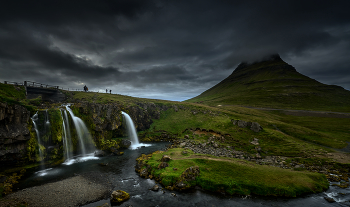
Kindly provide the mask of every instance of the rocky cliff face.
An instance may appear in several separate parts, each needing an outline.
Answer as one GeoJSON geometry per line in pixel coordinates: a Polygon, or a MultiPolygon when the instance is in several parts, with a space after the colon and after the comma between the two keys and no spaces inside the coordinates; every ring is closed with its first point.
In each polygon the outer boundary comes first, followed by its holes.
{"type": "Polygon", "coordinates": [[[84,120],[86,124],[91,131],[93,138],[98,146],[101,140],[106,140],[115,137],[126,135],[125,127],[121,113],[121,111],[127,112],[134,122],[135,126],[138,131],[142,131],[148,129],[153,122],[152,119],[159,119],[161,112],[175,106],[165,105],[160,105],[149,102],[147,103],[136,103],[135,105],[131,105],[127,106],[122,104],[116,103],[101,104],[97,103],[82,102],[75,104],[71,107],[76,115],[84,120]]]}
{"type": "Polygon", "coordinates": [[[18,105],[9,105],[5,103],[0,103],[0,164],[14,164],[22,159],[26,154],[27,142],[30,138],[30,132],[28,128],[28,122],[30,117],[30,113],[25,107],[18,105]]]}

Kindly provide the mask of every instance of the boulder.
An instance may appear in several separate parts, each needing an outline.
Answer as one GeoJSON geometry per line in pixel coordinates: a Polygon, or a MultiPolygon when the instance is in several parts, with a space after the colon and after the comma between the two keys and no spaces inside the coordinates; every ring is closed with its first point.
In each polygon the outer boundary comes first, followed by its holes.
{"type": "Polygon", "coordinates": [[[263,130],[263,129],[260,125],[260,124],[256,122],[252,122],[250,129],[255,132],[259,132],[263,130]]]}
{"type": "Polygon", "coordinates": [[[160,189],[158,185],[154,185],[150,190],[154,191],[158,191],[160,189]]]}
{"type": "Polygon", "coordinates": [[[333,198],[326,196],[323,198],[329,202],[329,203],[333,203],[336,202],[333,198]]]}
{"type": "Polygon", "coordinates": [[[186,142],[184,142],[180,144],[179,147],[182,148],[185,146],[186,146],[186,142]]]}
{"type": "Polygon", "coordinates": [[[124,202],[124,201],[129,199],[130,197],[130,195],[124,191],[120,190],[116,190],[118,191],[113,191],[111,195],[111,199],[110,200],[112,204],[115,203],[119,203],[124,202]]]}
{"type": "Polygon", "coordinates": [[[189,139],[189,135],[185,135],[184,137],[185,139],[189,139]]]}
{"type": "Polygon", "coordinates": [[[162,159],[161,157],[161,162],[169,162],[171,159],[171,157],[167,155],[163,155],[162,159]]]}
{"type": "Polygon", "coordinates": [[[106,155],[107,154],[103,151],[101,150],[97,150],[94,152],[94,156],[97,157],[102,157],[106,155]]]}
{"type": "Polygon", "coordinates": [[[143,177],[148,177],[148,172],[147,168],[143,169],[142,169],[140,173],[140,176],[143,177]]]}
{"type": "Polygon", "coordinates": [[[161,162],[158,167],[158,169],[162,169],[168,167],[169,165],[169,164],[165,162],[161,162]]]}
{"type": "Polygon", "coordinates": [[[126,139],[122,139],[120,145],[122,146],[119,146],[123,148],[127,148],[131,145],[131,141],[126,139]]]}

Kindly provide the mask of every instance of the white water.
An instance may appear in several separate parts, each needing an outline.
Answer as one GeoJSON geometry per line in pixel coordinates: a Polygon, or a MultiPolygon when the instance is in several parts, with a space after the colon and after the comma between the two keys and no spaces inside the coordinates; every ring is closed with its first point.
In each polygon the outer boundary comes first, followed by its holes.
{"type": "Polygon", "coordinates": [[[138,137],[137,135],[135,126],[130,116],[126,113],[122,111],[122,115],[124,116],[126,124],[128,136],[132,144],[131,145],[132,150],[136,146],[137,146],[136,148],[140,146],[141,146],[139,142],[138,137]]]}
{"type": "Polygon", "coordinates": [[[96,149],[91,136],[86,126],[82,120],[78,117],[75,116],[73,112],[69,107],[67,104],[66,107],[67,110],[70,114],[74,124],[77,133],[78,141],[79,139],[80,149],[81,155],[84,156],[89,153],[93,153],[96,149]]]}
{"type": "Polygon", "coordinates": [[[72,154],[73,150],[71,139],[70,131],[69,122],[66,110],[62,109],[59,111],[61,112],[61,116],[63,121],[62,125],[63,127],[63,134],[62,132],[63,137],[64,155],[65,160],[68,161],[72,158],[72,154]],[[62,114],[62,110],[64,111],[62,114]],[[63,115],[64,112],[64,117],[63,115]]]}
{"type": "Polygon", "coordinates": [[[37,127],[36,122],[38,119],[38,112],[35,113],[37,114],[34,114],[32,118],[31,117],[34,127],[35,131],[36,131],[38,146],[39,150],[39,154],[41,163],[41,168],[44,169],[44,164],[43,153],[41,149],[42,144],[41,146],[41,144],[40,135],[37,127]]]}

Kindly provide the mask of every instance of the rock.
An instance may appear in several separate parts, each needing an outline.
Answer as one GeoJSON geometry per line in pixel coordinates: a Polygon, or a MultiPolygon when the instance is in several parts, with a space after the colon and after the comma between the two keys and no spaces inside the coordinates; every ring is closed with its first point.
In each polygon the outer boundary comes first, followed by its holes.
{"type": "Polygon", "coordinates": [[[176,194],[175,193],[171,193],[172,196],[175,197],[176,197],[176,194]]]}
{"type": "Polygon", "coordinates": [[[118,191],[113,191],[111,195],[111,203],[120,203],[124,201],[129,199],[130,197],[130,195],[124,191],[120,190],[116,190],[118,191]]]}
{"type": "Polygon", "coordinates": [[[171,159],[171,157],[167,155],[163,155],[162,159],[161,157],[161,162],[169,162],[171,159]]]}
{"type": "Polygon", "coordinates": [[[177,168],[173,168],[174,172],[175,171],[179,170],[177,168]]]}
{"type": "Polygon", "coordinates": [[[258,153],[256,153],[256,157],[257,159],[261,159],[262,158],[260,154],[258,153]]]}
{"type": "Polygon", "coordinates": [[[180,177],[180,181],[191,181],[195,180],[197,176],[199,176],[200,171],[198,166],[192,166],[188,168],[182,173],[182,175],[180,177]]]}
{"type": "Polygon", "coordinates": [[[334,199],[327,196],[326,196],[323,198],[329,202],[329,203],[333,203],[336,202],[334,199]]]}
{"type": "Polygon", "coordinates": [[[120,156],[124,154],[125,153],[120,151],[115,154],[115,155],[120,156]]]}
{"type": "Polygon", "coordinates": [[[256,138],[255,137],[251,143],[251,144],[255,145],[259,145],[259,141],[258,143],[259,140],[256,138]]]}
{"type": "Polygon", "coordinates": [[[237,126],[241,127],[242,128],[248,127],[247,126],[247,122],[241,120],[237,120],[237,126]]]}
{"type": "Polygon", "coordinates": [[[101,150],[96,150],[94,153],[94,156],[97,157],[103,157],[107,154],[103,151],[101,150]]]}
{"type": "Polygon", "coordinates": [[[161,162],[158,167],[158,169],[162,169],[168,167],[169,165],[169,164],[165,162],[161,162]]]}
{"type": "Polygon", "coordinates": [[[184,150],[186,151],[182,151],[181,154],[184,155],[188,155],[188,151],[184,150]]]}
{"type": "Polygon", "coordinates": [[[214,143],[213,146],[214,148],[218,148],[218,144],[216,143],[214,143]]]}
{"type": "Polygon", "coordinates": [[[108,163],[99,163],[100,166],[108,166],[108,163]]]}
{"type": "Polygon", "coordinates": [[[120,145],[122,145],[120,147],[124,148],[128,148],[131,144],[130,140],[124,139],[123,138],[120,145]]]}
{"type": "Polygon", "coordinates": [[[143,177],[148,177],[148,172],[147,168],[143,169],[142,169],[140,173],[140,176],[143,177]]]}
{"type": "Polygon", "coordinates": [[[158,191],[159,190],[159,186],[158,185],[154,185],[150,190],[154,191],[158,191]]]}
{"type": "Polygon", "coordinates": [[[189,135],[185,135],[184,137],[185,139],[189,139],[189,135]]]}
{"type": "Polygon", "coordinates": [[[107,203],[106,203],[101,206],[97,206],[100,207],[110,207],[112,206],[107,203]]]}
{"type": "Polygon", "coordinates": [[[255,132],[259,132],[263,130],[263,129],[260,125],[260,124],[256,122],[252,122],[250,129],[255,132]]]}
{"type": "Polygon", "coordinates": [[[180,143],[179,147],[182,148],[186,146],[186,142],[182,142],[184,143],[180,143]]]}
{"type": "Polygon", "coordinates": [[[182,181],[181,181],[177,183],[176,186],[177,188],[182,189],[186,188],[188,186],[182,181]]]}

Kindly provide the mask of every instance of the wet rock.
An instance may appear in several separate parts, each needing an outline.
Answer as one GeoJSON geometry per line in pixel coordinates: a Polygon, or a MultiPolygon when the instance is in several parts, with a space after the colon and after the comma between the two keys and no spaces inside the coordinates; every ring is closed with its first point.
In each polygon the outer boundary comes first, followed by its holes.
{"type": "Polygon", "coordinates": [[[148,177],[148,170],[145,168],[140,171],[140,176],[143,177],[148,177]]]}
{"type": "Polygon", "coordinates": [[[106,203],[101,206],[97,206],[100,207],[110,207],[112,206],[107,203],[106,203]]]}
{"type": "Polygon", "coordinates": [[[334,199],[327,196],[326,196],[323,198],[329,202],[329,203],[333,203],[336,202],[334,199]]]}
{"type": "Polygon", "coordinates": [[[100,166],[108,166],[108,163],[99,163],[100,166]]]}
{"type": "Polygon", "coordinates": [[[115,155],[120,156],[124,154],[124,152],[118,151],[119,152],[115,153],[115,155]]]}
{"type": "Polygon", "coordinates": [[[168,167],[169,165],[169,164],[165,162],[161,162],[158,167],[158,169],[162,169],[168,167]]]}
{"type": "Polygon", "coordinates": [[[176,197],[176,194],[175,193],[171,193],[172,196],[175,197],[176,197]]]}
{"type": "Polygon", "coordinates": [[[154,185],[150,190],[155,191],[157,191],[161,188],[157,185],[154,185]]]}
{"type": "Polygon", "coordinates": [[[169,162],[171,159],[171,157],[167,155],[163,155],[162,159],[161,157],[161,162],[169,162]]]}
{"type": "Polygon", "coordinates": [[[101,150],[96,150],[94,153],[94,156],[97,157],[103,157],[107,154],[103,151],[101,150]]]}
{"type": "Polygon", "coordinates": [[[123,139],[120,144],[121,146],[120,147],[124,148],[128,148],[131,144],[130,140],[124,139],[123,139]]]}
{"type": "Polygon", "coordinates": [[[177,188],[181,189],[185,189],[187,187],[187,183],[186,185],[183,181],[181,181],[177,183],[176,186],[177,188]]]}
{"type": "Polygon", "coordinates": [[[113,191],[111,195],[111,200],[110,200],[112,204],[115,203],[120,203],[129,199],[130,197],[130,195],[124,191],[120,190],[116,190],[118,191],[113,191]]]}

